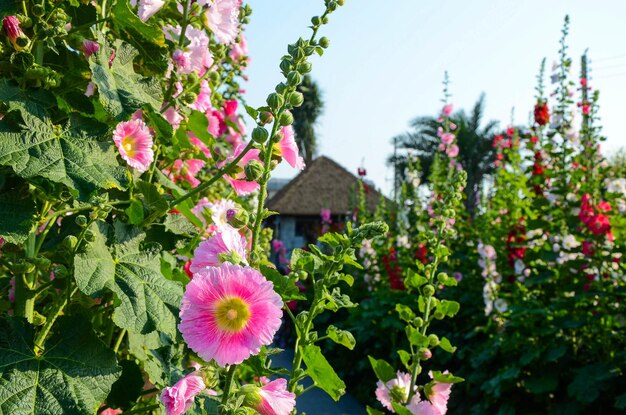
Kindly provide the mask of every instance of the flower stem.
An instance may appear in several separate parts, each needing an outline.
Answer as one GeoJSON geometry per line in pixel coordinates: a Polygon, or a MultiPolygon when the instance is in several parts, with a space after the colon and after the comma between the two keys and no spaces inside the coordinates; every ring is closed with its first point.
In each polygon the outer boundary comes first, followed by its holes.
{"type": "Polygon", "coordinates": [[[226,404],[228,401],[229,396],[232,388],[233,379],[234,375],[237,365],[234,364],[229,367],[226,378],[225,386],[224,388],[221,402],[222,406],[226,404]]]}
{"type": "Polygon", "coordinates": [[[62,302],[61,301],[47,318],[44,326],[37,336],[34,343],[36,352],[39,351],[43,351],[44,349],[45,340],[56,320],[60,316],[68,302],[69,298],[70,298],[75,294],[78,289],[76,286],[69,295],[65,297],[62,302]]]}
{"type": "Polygon", "coordinates": [[[122,329],[122,330],[119,334],[113,349],[115,353],[117,353],[122,342],[127,332],[127,330],[126,329],[122,329]]]}

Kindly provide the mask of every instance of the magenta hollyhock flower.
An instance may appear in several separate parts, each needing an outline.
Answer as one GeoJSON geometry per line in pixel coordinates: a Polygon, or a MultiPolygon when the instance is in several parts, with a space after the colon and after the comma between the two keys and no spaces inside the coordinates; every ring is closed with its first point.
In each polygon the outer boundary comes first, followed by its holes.
{"type": "Polygon", "coordinates": [[[246,238],[233,228],[229,226],[224,226],[221,230],[217,231],[211,238],[200,243],[194,252],[190,269],[192,273],[196,273],[203,269],[210,267],[218,267],[227,260],[224,258],[229,255],[233,257],[237,258],[246,264],[247,251],[246,249],[247,243],[246,238]]]}
{"type": "Polygon", "coordinates": [[[160,399],[164,406],[167,415],[180,415],[185,413],[190,408],[193,403],[195,396],[202,392],[206,387],[202,378],[194,372],[179,380],[174,386],[164,388],[161,394],[160,399]]]}
{"type": "MultiPolygon", "coordinates": [[[[245,154],[237,164],[241,168],[241,172],[237,173],[233,177],[229,175],[224,176],[226,180],[230,183],[233,188],[238,195],[245,195],[253,192],[259,189],[260,185],[256,182],[246,180],[245,174],[243,170],[248,163],[252,160],[262,161],[259,159],[260,150],[256,149],[251,149],[245,154]]],[[[233,152],[224,162],[220,163],[220,167],[228,163],[233,160],[241,154],[245,148],[245,144],[242,143],[233,149],[233,152]]]]}
{"type": "Polygon", "coordinates": [[[320,216],[323,223],[327,223],[328,224],[332,222],[331,217],[331,211],[330,209],[322,208],[321,211],[320,216]]]}
{"type": "Polygon", "coordinates": [[[441,143],[445,145],[447,145],[452,144],[455,138],[454,134],[447,132],[443,133],[442,133],[440,137],[441,139],[441,143]]]}
{"type": "Polygon", "coordinates": [[[452,114],[453,110],[453,106],[452,104],[448,104],[444,106],[442,110],[442,115],[448,117],[452,114]]]}
{"type": "Polygon", "coordinates": [[[24,49],[28,44],[29,40],[24,34],[20,26],[19,19],[15,16],[5,16],[2,22],[3,28],[9,40],[15,49],[15,50],[20,51],[24,49]]]}
{"type": "Polygon", "coordinates": [[[109,408],[105,410],[101,412],[100,411],[100,415],[118,415],[123,413],[123,410],[121,409],[115,409],[109,408]]]}
{"type": "Polygon", "coordinates": [[[176,159],[171,169],[167,169],[168,176],[175,182],[182,180],[187,181],[194,188],[198,186],[201,182],[194,176],[198,174],[206,163],[202,160],[198,159],[192,159],[184,160],[176,159]]]}
{"type": "Polygon", "coordinates": [[[209,28],[216,36],[221,43],[226,44],[231,44],[236,38],[239,31],[239,24],[238,20],[239,14],[239,9],[240,5],[238,0],[214,0],[209,3],[209,7],[206,13],[209,28]]]}
{"type": "Polygon", "coordinates": [[[258,394],[260,398],[260,402],[253,408],[261,415],[290,415],[295,406],[295,394],[287,390],[287,383],[286,379],[280,378],[266,384],[260,388],[258,394]]]}
{"type": "Polygon", "coordinates": [[[178,68],[182,71],[186,70],[188,67],[188,61],[187,56],[184,51],[178,49],[174,51],[172,55],[172,59],[178,68]]]}
{"type": "Polygon", "coordinates": [[[93,54],[98,52],[100,48],[100,45],[96,42],[91,40],[85,39],[82,44],[82,50],[86,57],[90,57],[93,54]]]}
{"type": "MultiPolygon", "coordinates": [[[[394,413],[396,413],[392,406],[392,401],[396,403],[402,403],[408,399],[411,381],[411,375],[398,370],[396,378],[392,379],[385,383],[379,380],[377,383],[375,394],[378,400],[385,408],[394,413]]],[[[417,386],[415,386],[415,391],[417,391],[417,386]]]]}
{"type": "Polygon", "coordinates": [[[265,279],[258,271],[252,268],[225,263],[218,267],[213,267],[201,270],[195,274],[184,293],[180,312],[181,322],[178,327],[184,339],[190,348],[206,361],[214,360],[222,367],[232,364],[239,364],[252,355],[258,353],[262,345],[269,345],[281,324],[283,302],[280,297],[273,289],[273,284],[265,279]]]}
{"type": "Polygon", "coordinates": [[[293,127],[290,125],[281,128],[279,135],[281,139],[276,145],[280,155],[284,159],[293,167],[303,171],[305,166],[303,158],[299,155],[294,133],[293,127]]]}
{"type": "Polygon", "coordinates": [[[152,148],[153,144],[153,140],[149,130],[145,122],[139,119],[129,121],[121,122],[116,126],[113,135],[113,139],[123,159],[132,167],[141,172],[147,171],[154,158],[154,154],[152,148]]]}
{"type": "Polygon", "coordinates": [[[215,110],[206,111],[206,115],[209,123],[208,127],[208,131],[213,137],[218,138],[226,131],[227,127],[224,121],[223,115],[219,111],[215,110]]]}
{"type": "Polygon", "coordinates": [[[165,3],[165,0],[140,0],[139,5],[138,12],[138,16],[142,21],[146,21],[155,14],[162,8],[165,3]]]}

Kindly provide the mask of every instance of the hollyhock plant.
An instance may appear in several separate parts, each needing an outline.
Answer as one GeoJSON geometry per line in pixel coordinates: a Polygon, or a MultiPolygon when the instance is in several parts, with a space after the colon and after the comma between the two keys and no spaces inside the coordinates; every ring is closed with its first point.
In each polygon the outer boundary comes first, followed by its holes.
{"type": "Polygon", "coordinates": [[[180,380],[175,384],[173,386],[164,388],[160,396],[160,399],[164,406],[167,415],[180,415],[188,411],[193,403],[196,396],[206,388],[205,384],[201,376],[193,372],[180,380]]]}
{"type": "Polygon", "coordinates": [[[239,24],[238,20],[239,12],[239,0],[208,0],[209,7],[206,13],[207,22],[210,29],[223,44],[230,44],[235,40],[239,32],[239,24]]]}
{"type": "Polygon", "coordinates": [[[190,210],[200,218],[202,222],[206,225],[206,220],[204,217],[206,211],[208,210],[209,216],[218,231],[226,227],[230,227],[228,220],[228,211],[237,208],[235,202],[230,199],[221,199],[216,202],[211,202],[206,198],[202,198],[195,207],[190,210]]]}
{"type": "Polygon", "coordinates": [[[85,39],[82,44],[82,50],[86,57],[90,57],[93,54],[98,52],[100,48],[100,45],[96,42],[91,40],[85,39]]]}
{"type": "MultiPolygon", "coordinates": [[[[434,381],[431,386],[426,388],[426,396],[427,400],[420,401],[419,396],[416,394],[412,399],[407,408],[413,415],[445,415],[447,412],[447,407],[452,385],[451,383],[438,382],[434,381]]],[[[432,377],[432,373],[428,374],[433,378],[432,377]]]]}
{"type": "MultiPolygon", "coordinates": [[[[261,151],[257,149],[250,149],[241,159],[237,164],[241,169],[242,171],[233,175],[224,176],[226,180],[230,183],[233,188],[238,195],[246,195],[258,190],[260,186],[257,182],[246,180],[246,176],[243,170],[248,163],[252,160],[261,161],[259,157],[261,151]]],[[[219,166],[223,166],[236,158],[243,152],[245,146],[244,142],[235,148],[232,154],[219,166]]]]}
{"type": "Polygon", "coordinates": [[[295,141],[295,136],[293,127],[290,125],[280,129],[279,136],[281,137],[279,142],[275,146],[280,156],[285,160],[294,168],[301,170],[303,170],[305,166],[303,158],[299,154],[298,146],[295,141]]]}
{"type": "Polygon", "coordinates": [[[237,364],[260,351],[261,346],[270,344],[281,323],[283,301],[273,289],[273,284],[265,279],[258,271],[252,268],[224,263],[220,266],[200,270],[186,287],[181,306],[179,330],[188,346],[202,358],[207,361],[214,360],[221,366],[237,364]]]}
{"type": "Polygon", "coordinates": [[[25,49],[30,43],[28,37],[25,36],[20,26],[19,19],[15,16],[9,16],[4,17],[2,22],[4,31],[15,50],[20,51],[25,49]]]}
{"type": "Polygon", "coordinates": [[[119,151],[122,158],[132,167],[141,172],[147,171],[151,164],[154,158],[154,153],[152,149],[153,143],[153,139],[149,130],[144,121],[137,119],[129,121],[123,122],[118,124],[113,133],[113,139],[119,151]]]}
{"type": "Polygon", "coordinates": [[[187,182],[194,188],[198,186],[200,182],[195,176],[201,171],[205,164],[204,160],[195,159],[181,160],[177,158],[171,168],[166,171],[166,172],[171,179],[176,182],[182,180],[187,182]]]}
{"type": "Polygon", "coordinates": [[[205,112],[211,108],[211,90],[207,81],[203,79],[200,84],[200,89],[195,102],[189,105],[190,108],[198,111],[205,112]]]}
{"type": "MultiPolygon", "coordinates": [[[[377,399],[385,408],[394,413],[395,411],[392,406],[392,402],[399,404],[403,403],[408,400],[411,382],[411,375],[400,371],[398,371],[396,377],[384,383],[380,379],[377,383],[377,387],[375,393],[377,399]]],[[[417,395],[417,385],[414,390],[417,395]]]]}
{"type": "Polygon", "coordinates": [[[549,121],[550,114],[549,113],[548,104],[544,102],[539,102],[535,105],[534,114],[535,121],[538,125],[542,126],[546,125],[549,121]]]}
{"type": "Polygon", "coordinates": [[[218,267],[226,261],[247,264],[246,258],[247,254],[246,246],[247,246],[246,238],[237,231],[229,226],[225,226],[206,241],[201,242],[194,252],[194,254],[190,268],[191,272],[196,273],[203,269],[210,267],[218,267]]]}

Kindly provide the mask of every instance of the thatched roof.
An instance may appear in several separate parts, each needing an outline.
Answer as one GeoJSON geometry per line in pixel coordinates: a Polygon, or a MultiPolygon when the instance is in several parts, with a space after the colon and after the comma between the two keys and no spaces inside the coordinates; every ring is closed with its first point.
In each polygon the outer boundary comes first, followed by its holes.
{"type": "MultiPolygon", "coordinates": [[[[346,214],[354,204],[350,202],[354,200],[359,179],[337,163],[323,155],[313,160],[308,167],[276,193],[267,203],[267,208],[272,211],[276,211],[283,215],[319,215],[322,208],[330,209],[333,214],[346,214]]],[[[380,193],[370,186],[367,195],[368,208],[373,212],[381,197],[380,193]]]]}

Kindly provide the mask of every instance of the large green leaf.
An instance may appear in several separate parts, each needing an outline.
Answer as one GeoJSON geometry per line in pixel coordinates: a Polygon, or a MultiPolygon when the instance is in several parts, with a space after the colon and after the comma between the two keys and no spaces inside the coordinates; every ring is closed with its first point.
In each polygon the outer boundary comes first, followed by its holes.
{"type": "Polygon", "coordinates": [[[66,185],[71,192],[85,197],[96,188],[124,188],[126,181],[126,170],[120,166],[116,158],[116,151],[104,125],[78,117],[72,117],[65,127],[53,126],[49,119],[37,117],[28,111],[21,111],[22,119],[18,127],[0,121],[0,166],[10,166],[16,174],[28,180],[43,178],[66,185]]]}
{"type": "Polygon", "coordinates": [[[148,41],[160,46],[164,46],[164,33],[158,25],[151,25],[144,22],[132,11],[128,0],[116,0],[111,11],[114,18],[112,20],[118,27],[131,33],[136,34],[148,41]]]}
{"type": "Polygon", "coordinates": [[[319,346],[307,345],[302,350],[303,359],[307,367],[306,372],[313,380],[317,386],[323,390],[332,398],[337,402],[345,392],[346,385],[339,377],[323,355],[319,346]]]}
{"type": "Polygon", "coordinates": [[[35,203],[28,193],[20,193],[13,191],[10,191],[0,194],[0,236],[10,243],[19,244],[23,243],[27,238],[30,231],[34,224],[33,218],[35,213],[35,203]]]}
{"type": "Polygon", "coordinates": [[[115,242],[110,250],[106,245],[108,230],[106,224],[92,225],[92,230],[96,236],[95,241],[89,245],[85,252],[77,255],[75,259],[75,276],[79,289],[87,295],[100,296],[105,288],[112,290],[119,297],[121,304],[114,312],[113,319],[118,326],[144,335],[158,329],[171,337],[175,337],[178,309],[182,296],[182,288],[180,284],[166,279],[161,273],[159,254],[157,250],[148,251],[140,249],[140,244],[146,236],[136,228],[127,227],[117,222],[112,238],[115,242]]]}
{"type": "MultiPolygon", "coordinates": [[[[147,104],[157,111],[161,108],[162,100],[162,91],[158,82],[155,78],[145,78],[134,72],[133,61],[139,54],[132,46],[117,39],[112,49],[104,45],[90,60],[89,64],[93,75],[92,79],[98,88],[98,96],[101,104],[108,113],[118,120],[127,120],[136,111],[147,104]],[[109,59],[114,52],[114,58],[110,66],[109,59]]],[[[104,39],[99,39],[101,43],[105,43],[104,39]]]]}
{"type": "Polygon", "coordinates": [[[55,326],[55,332],[47,342],[45,352],[40,357],[33,352],[34,329],[22,318],[7,317],[0,320],[0,414],[20,415],[24,414],[71,415],[93,414],[106,398],[112,385],[121,373],[121,368],[117,365],[114,352],[108,348],[94,335],[89,323],[78,317],[60,317],[55,326]]]}

